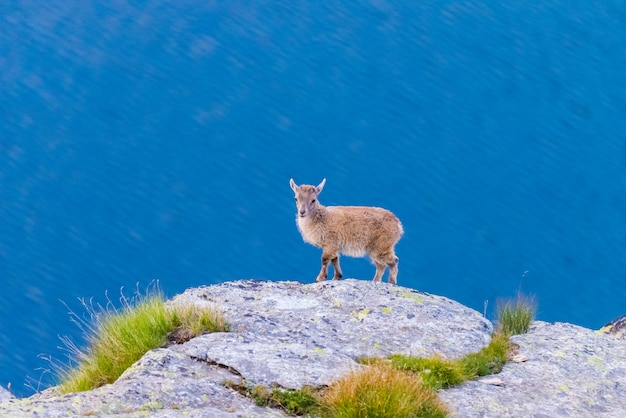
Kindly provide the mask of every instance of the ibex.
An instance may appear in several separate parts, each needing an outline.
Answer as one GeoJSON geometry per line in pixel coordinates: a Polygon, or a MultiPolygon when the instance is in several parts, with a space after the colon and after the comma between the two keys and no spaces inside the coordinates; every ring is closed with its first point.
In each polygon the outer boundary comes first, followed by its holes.
{"type": "Polygon", "coordinates": [[[403,234],[402,224],[394,214],[384,208],[357,206],[324,206],[319,202],[318,197],[324,187],[326,178],[318,186],[306,185],[297,186],[292,178],[290,185],[295,194],[297,213],[296,222],[304,241],[322,249],[321,270],[316,279],[317,282],[324,281],[328,275],[327,271],[329,262],[334,266],[334,280],[340,280],[342,276],[339,260],[339,253],[354,257],[369,255],[376,267],[376,272],[372,281],[380,282],[387,265],[389,269],[389,284],[397,284],[398,264],[399,260],[394,251],[394,247],[403,234]]]}

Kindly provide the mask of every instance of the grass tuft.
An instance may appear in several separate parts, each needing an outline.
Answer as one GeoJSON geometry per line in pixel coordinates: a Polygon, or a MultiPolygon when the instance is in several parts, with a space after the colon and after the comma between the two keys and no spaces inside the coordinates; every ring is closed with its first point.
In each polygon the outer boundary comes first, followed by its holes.
{"type": "Polygon", "coordinates": [[[439,357],[424,358],[416,357],[409,357],[402,355],[392,355],[389,358],[393,367],[420,375],[425,385],[435,390],[448,388],[459,384],[471,378],[465,371],[459,361],[446,359],[439,357]]]}
{"type": "Polygon", "coordinates": [[[498,332],[510,335],[514,335],[527,333],[534,318],[536,310],[536,303],[534,297],[525,295],[518,291],[517,297],[512,300],[499,301],[496,308],[497,312],[498,332]]]}
{"type": "Polygon", "coordinates": [[[59,388],[62,393],[76,392],[90,390],[115,381],[124,371],[143,356],[147,351],[164,346],[167,341],[168,334],[175,329],[185,329],[189,335],[194,336],[209,332],[226,331],[227,327],[220,312],[214,309],[201,308],[197,306],[167,307],[162,293],[157,290],[144,296],[138,294],[133,298],[121,297],[122,308],[113,308],[111,301],[104,307],[83,301],[88,314],[83,318],[72,313],[74,321],[83,329],[87,342],[87,348],[81,349],[67,338],[62,339],[69,354],[70,359],[75,366],[58,366],[57,371],[61,380],[59,388]]]}
{"type": "Polygon", "coordinates": [[[489,345],[483,348],[478,353],[471,353],[460,359],[458,361],[463,370],[465,375],[472,379],[481,376],[499,373],[507,362],[509,353],[511,347],[508,335],[500,333],[493,334],[489,345]]]}
{"type": "Polygon", "coordinates": [[[419,377],[409,372],[397,369],[388,364],[376,363],[361,371],[350,374],[329,386],[323,393],[323,416],[344,418],[387,417],[444,417],[448,414],[445,405],[439,400],[435,391],[424,384],[419,377]]]}
{"type": "Polygon", "coordinates": [[[289,415],[309,415],[319,409],[319,403],[314,392],[306,389],[298,390],[288,390],[274,389],[272,392],[272,401],[289,415]]]}
{"type": "Polygon", "coordinates": [[[318,391],[313,388],[305,387],[299,390],[285,389],[276,388],[271,390],[261,385],[255,386],[249,386],[244,383],[229,382],[225,382],[225,386],[235,390],[243,395],[252,399],[257,406],[266,407],[279,408],[289,415],[304,416],[319,416],[321,413],[320,397],[319,399],[318,391]]]}
{"type": "Polygon", "coordinates": [[[225,332],[229,330],[220,311],[216,309],[208,307],[201,308],[196,305],[180,305],[170,309],[171,320],[174,327],[187,330],[194,336],[212,332],[225,332]]]}

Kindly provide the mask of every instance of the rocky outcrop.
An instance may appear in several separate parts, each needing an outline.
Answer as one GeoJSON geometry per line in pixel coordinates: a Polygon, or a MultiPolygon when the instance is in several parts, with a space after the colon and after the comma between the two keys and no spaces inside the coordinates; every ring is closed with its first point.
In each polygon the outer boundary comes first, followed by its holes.
{"type": "Polygon", "coordinates": [[[29,416],[38,413],[44,416],[91,415],[103,416],[110,415],[140,416],[149,412],[151,416],[179,416],[182,410],[188,416],[284,416],[279,410],[258,407],[250,400],[223,385],[226,381],[271,387],[300,388],[304,385],[319,386],[328,384],[345,374],[361,367],[355,360],[362,356],[384,356],[394,353],[425,355],[437,353],[444,356],[456,357],[478,350],[489,342],[493,326],[478,313],[451,300],[401,287],[367,281],[346,280],[304,285],[294,282],[236,281],[213,286],[190,289],[174,298],[170,303],[212,305],[222,307],[232,332],[203,335],[182,344],[149,352],[114,383],[89,392],[58,396],[53,389],[27,399],[0,402],[0,415],[29,416]]]}
{"type": "Polygon", "coordinates": [[[382,283],[351,280],[308,285],[282,282],[237,282],[190,290],[175,298],[172,303],[186,303],[217,304],[222,306],[234,332],[227,334],[207,334],[172,349],[196,359],[221,364],[238,371],[251,383],[297,389],[305,385],[314,386],[327,385],[341,376],[360,367],[354,360],[364,356],[385,356],[395,353],[422,355],[439,354],[448,357],[458,357],[478,350],[490,341],[491,324],[476,312],[448,299],[382,283]]]}
{"type": "MultiPolygon", "coordinates": [[[[183,343],[151,351],[129,369],[114,383],[89,392],[61,395],[53,388],[26,399],[0,400],[0,416],[139,416],[174,417],[183,414],[190,417],[285,416],[281,411],[260,407],[223,383],[299,389],[305,386],[324,386],[361,367],[356,360],[363,356],[383,356],[400,353],[422,356],[436,354],[446,357],[459,357],[478,350],[489,343],[492,325],[477,312],[448,299],[382,283],[352,280],[302,285],[295,282],[238,281],[188,290],[168,303],[177,304],[219,305],[223,310],[232,332],[208,334],[183,343]]],[[[537,322],[528,335],[512,337],[519,349],[518,363],[509,363],[490,385],[484,381],[469,382],[456,388],[441,391],[440,395],[456,416],[620,416],[619,411],[626,411],[626,341],[567,324],[549,324],[537,322]]]]}
{"type": "Polygon", "coordinates": [[[467,382],[461,386],[440,392],[441,397],[459,417],[626,417],[626,342],[618,338],[566,323],[551,324],[539,321],[534,323],[529,333],[512,337],[512,341],[518,345],[518,362],[509,362],[500,374],[481,380],[467,382]]]}

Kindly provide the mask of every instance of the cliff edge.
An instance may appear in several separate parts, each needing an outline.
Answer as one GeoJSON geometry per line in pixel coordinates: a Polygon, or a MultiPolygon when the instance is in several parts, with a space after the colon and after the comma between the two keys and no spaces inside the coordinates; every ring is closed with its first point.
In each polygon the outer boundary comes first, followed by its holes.
{"type": "MultiPolygon", "coordinates": [[[[52,388],[25,399],[10,398],[0,390],[0,416],[119,416],[188,417],[285,416],[280,410],[256,406],[254,402],[226,386],[225,382],[291,389],[325,386],[362,366],[355,360],[364,356],[386,356],[397,353],[419,356],[437,355],[454,358],[478,351],[489,343],[493,325],[477,312],[447,298],[387,284],[356,280],[344,280],[310,284],[290,282],[237,281],[187,290],[167,303],[215,305],[223,310],[232,332],[205,334],[183,343],[149,351],[114,383],[88,392],[60,395],[52,388]]],[[[511,338],[519,347],[519,361],[508,363],[500,374],[438,392],[455,417],[494,416],[502,417],[525,416],[624,416],[626,411],[626,341],[569,324],[551,324],[536,321],[529,333],[511,338]]]]}

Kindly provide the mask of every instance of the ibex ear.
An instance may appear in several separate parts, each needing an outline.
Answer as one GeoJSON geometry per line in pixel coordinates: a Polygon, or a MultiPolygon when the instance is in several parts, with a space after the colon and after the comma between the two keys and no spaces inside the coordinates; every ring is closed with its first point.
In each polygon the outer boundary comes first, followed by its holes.
{"type": "Polygon", "coordinates": [[[325,184],[326,180],[325,177],[320,184],[316,187],[316,190],[318,194],[321,193],[322,190],[325,184]]]}
{"type": "Polygon", "coordinates": [[[298,187],[292,178],[290,180],[290,185],[291,189],[295,192],[297,191],[297,187],[298,187]]]}

